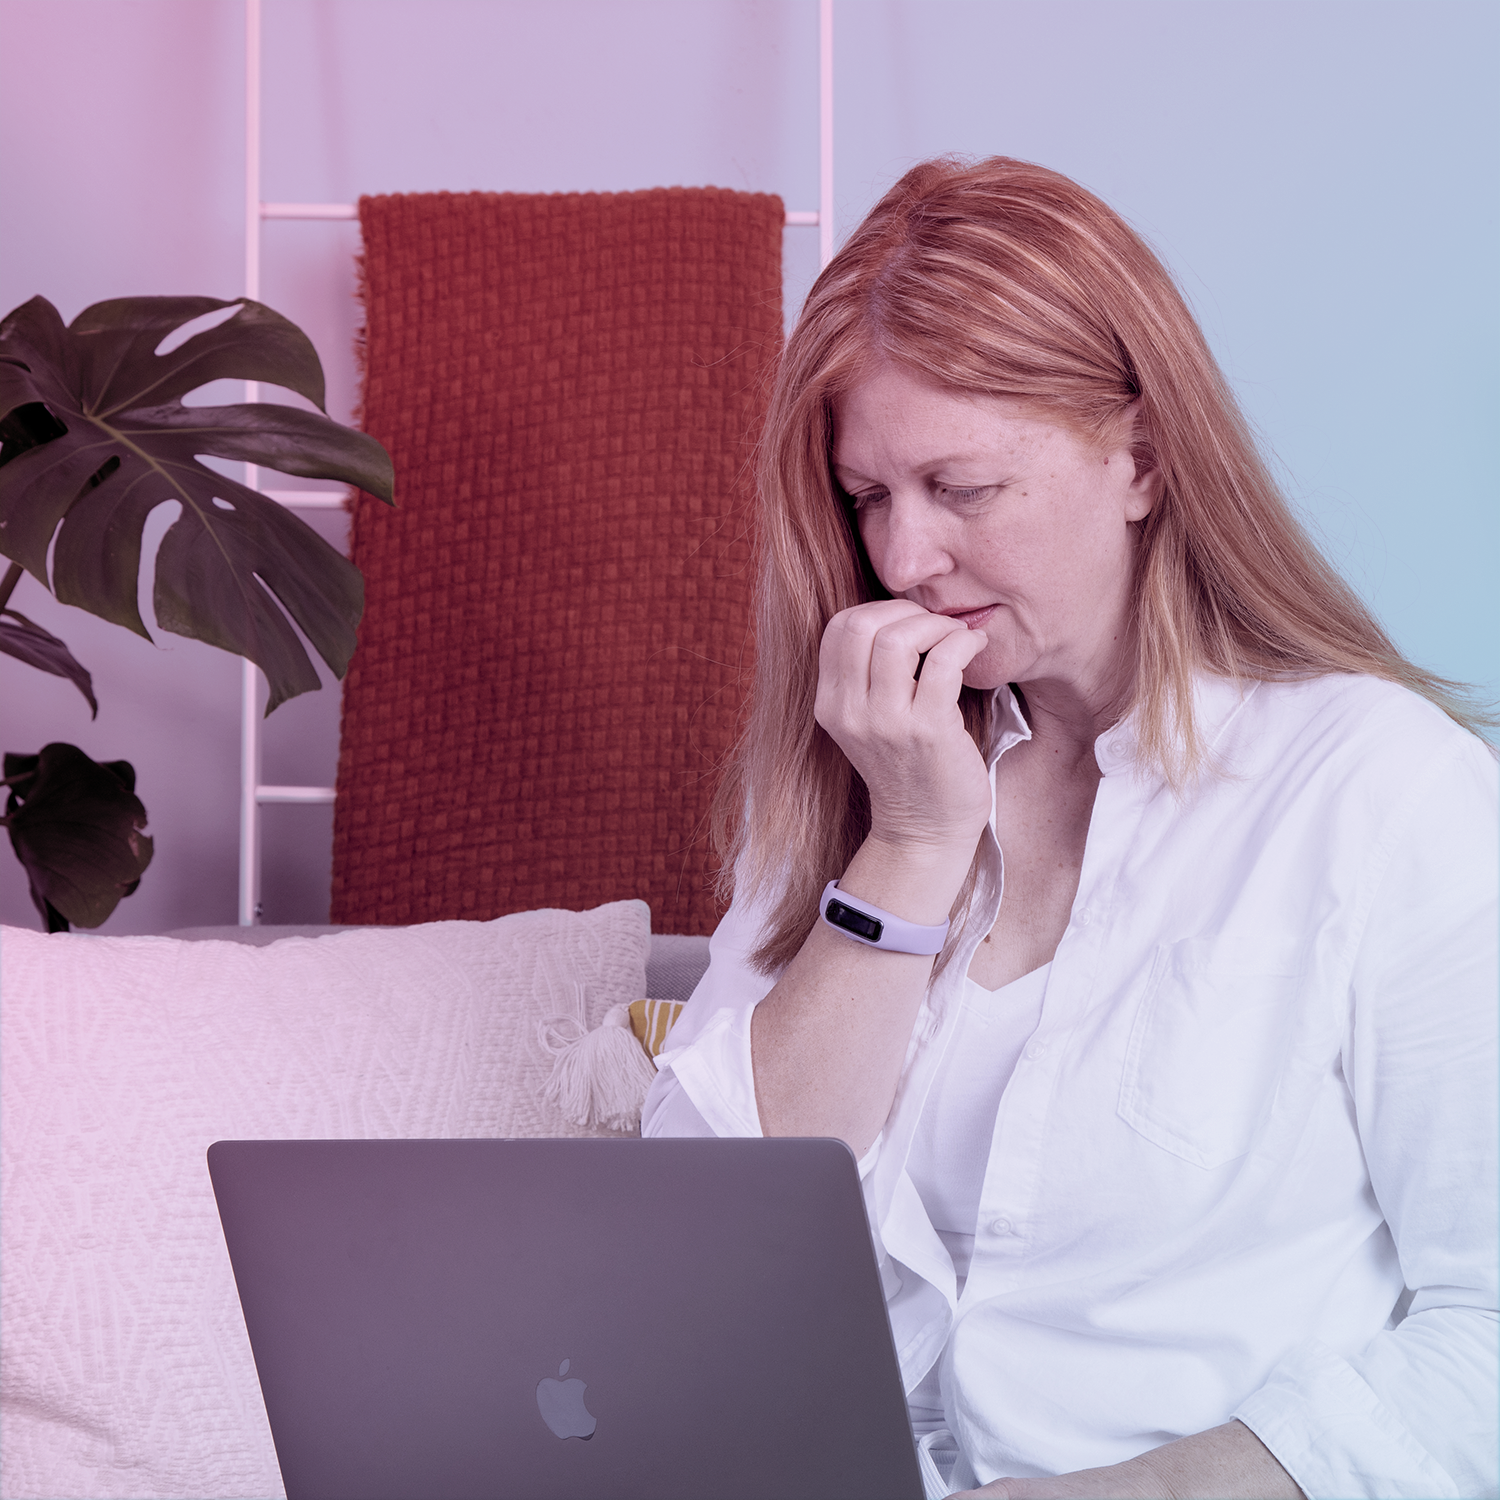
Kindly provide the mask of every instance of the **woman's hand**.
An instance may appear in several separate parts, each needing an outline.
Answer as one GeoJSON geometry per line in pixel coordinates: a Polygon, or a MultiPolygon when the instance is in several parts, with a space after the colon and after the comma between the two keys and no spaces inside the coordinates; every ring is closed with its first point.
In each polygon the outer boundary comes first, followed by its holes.
{"type": "Polygon", "coordinates": [[[1205,1432],[1169,1443],[1121,1464],[1051,1477],[998,1479],[978,1489],[951,1496],[949,1500],[1105,1500],[1306,1500],[1301,1489],[1255,1434],[1236,1419],[1205,1432]]]}
{"type": "MultiPolygon", "coordinates": [[[[916,924],[936,925],[948,918],[991,810],[990,780],[983,757],[964,728],[958,701],[964,667],[986,645],[984,634],[907,601],[891,600],[844,610],[827,625],[821,647],[815,715],[865,781],[871,798],[872,830],[840,877],[840,888],[916,924]]],[[[916,1015],[933,968],[932,956],[872,949],[816,921],[800,951],[753,1013],[751,1036],[757,1103],[765,1135],[837,1135],[861,1158],[875,1139],[890,1111],[916,1015]]]]}
{"type": "Polygon", "coordinates": [[[964,669],[988,644],[984,633],[900,599],[860,605],[833,616],[822,637],[815,718],[843,751],[869,788],[872,818],[871,838],[894,849],[962,846],[970,855],[991,812],[990,780],[984,758],[965,729],[958,701],[964,669]]]}

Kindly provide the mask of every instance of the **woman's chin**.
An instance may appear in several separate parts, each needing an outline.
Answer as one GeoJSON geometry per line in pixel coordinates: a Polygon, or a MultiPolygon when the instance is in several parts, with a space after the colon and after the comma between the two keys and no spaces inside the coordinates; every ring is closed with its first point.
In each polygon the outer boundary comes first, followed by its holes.
{"type": "Polygon", "coordinates": [[[997,643],[988,646],[968,664],[963,673],[963,682],[966,687],[987,691],[1002,687],[1017,680],[1016,673],[1020,664],[1020,653],[999,648],[997,643]]]}
{"type": "Polygon", "coordinates": [[[1008,684],[1015,679],[1000,665],[989,667],[976,660],[965,669],[962,678],[964,686],[983,691],[992,691],[1008,684]]]}

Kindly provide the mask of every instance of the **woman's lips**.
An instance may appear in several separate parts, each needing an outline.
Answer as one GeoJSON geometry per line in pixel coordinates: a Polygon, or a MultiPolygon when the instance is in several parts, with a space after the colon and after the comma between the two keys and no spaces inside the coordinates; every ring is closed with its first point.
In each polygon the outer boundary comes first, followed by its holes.
{"type": "Polygon", "coordinates": [[[952,618],[960,620],[970,629],[980,629],[999,606],[997,603],[970,610],[945,610],[941,612],[952,618]]]}

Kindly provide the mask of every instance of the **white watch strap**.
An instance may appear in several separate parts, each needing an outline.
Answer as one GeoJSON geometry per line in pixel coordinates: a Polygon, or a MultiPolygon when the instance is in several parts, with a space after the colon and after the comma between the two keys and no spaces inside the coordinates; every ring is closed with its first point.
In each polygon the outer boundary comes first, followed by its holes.
{"type": "Polygon", "coordinates": [[[844,936],[866,945],[889,951],[933,956],[942,950],[949,930],[949,921],[936,925],[915,924],[841,891],[835,879],[825,886],[820,904],[821,919],[844,936]]]}

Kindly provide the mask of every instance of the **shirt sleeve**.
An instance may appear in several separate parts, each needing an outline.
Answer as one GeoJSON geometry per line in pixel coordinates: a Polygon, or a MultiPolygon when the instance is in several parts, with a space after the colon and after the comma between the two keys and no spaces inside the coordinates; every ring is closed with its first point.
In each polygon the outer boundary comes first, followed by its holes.
{"type": "Polygon", "coordinates": [[[1497,1107],[1497,799],[1494,755],[1474,740],[1431,762],[1420,786],[1371,852],[1375,878],[1353,974],[1353,1016],[1342,1059],[1373,1189],[1395,1243],[1411,1300],[1407,1315],[1359,1352],[1339,1353],[1313,1340],[1292,1351],[1235,1414],[1261,1438],[1311,1498],[1496,1496],[1500,1353],[1496,1243],[1499,1121],[1497,1107]]]}
{"type": "MultiPolygon", "coordinates": [[[[642,1137],[761,1136],[755,1101],[749,1027],[754,1008],[776,982],[748,965],[748,953],[760,934],[759,920],[732,906],[710,941],[710,965],[669,1035],[670,1046],[657,1057],[658,1073],[643,1108],[642,1137]]],[[[879,1155],[885,1132],[881,1132],[857,1165],[862,1182],[867,1179],[879,1155]]]]}
{"type": "Polygon", "coordinates": [[[754,1009],[776,981],[753,967],[748,958],[764,927],[761,912],[737,900],[728,910],[710,940],[709,966],[668,1036],[666,1048],[656,1057],[658,1071],[642,1110],[642,1136],[761,1136],[750,1051],[750,1026],[754,1009]]]}

